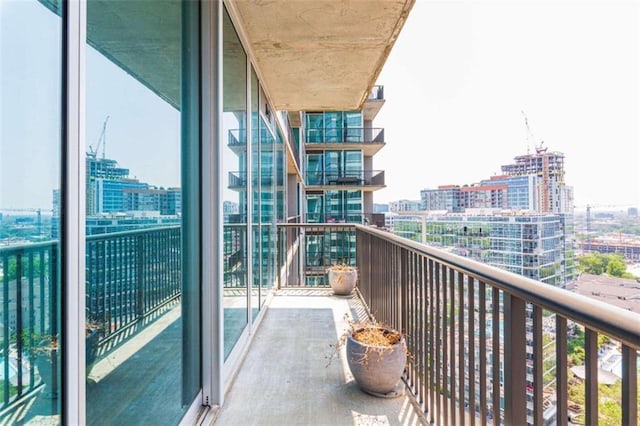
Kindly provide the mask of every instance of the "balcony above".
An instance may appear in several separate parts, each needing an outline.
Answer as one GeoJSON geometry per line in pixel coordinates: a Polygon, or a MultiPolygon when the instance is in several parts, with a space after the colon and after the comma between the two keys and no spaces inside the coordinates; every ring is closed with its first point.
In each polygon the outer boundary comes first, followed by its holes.
{"type": "Polygon", "coordinates": [[[380,85],[373,86],[373,88],[365,102],[362,112],[365,121],[371,121],[375,118],[385,102],[384,95],[384,87],[380,85]]]}
{"type": "Polygon", "coordinates": [[[329,172],[321,173],[307,172],[306,186],[308,190],[353,190],[374,191],[385,187],[385,178],[384,171],[376,170],[353,170],[342,172],[329,172]]]}
{"type": "Polygon", "coordinates": [[[320,149],[333,149],[337,150],[354,149],[362,150],[364,156],[373,156],[385,146],[384,135],[384,128],[348,128],[336,129],[326,128],[322,129],[308,128],[306,131],[306,138],[305,149],[308,151],[320,149]]]}
{"type": "Polygon", "coordinates": [[[259,75],[277,110],[297,111],[312,110],[360,110],[365,102],[414,4],[414,0],[346,0],[339,2],[331,0],[301,1],[279,0],[266,2],[233,0],[227,2],[232,19],[240,24],[258,68],[259,75]]]}
{"type": "MultiPolygon", "coordinates": [[[[281,173],[279,173],[275,176],[269,173],[263,173],[259,179],[255,176],[253,176],[252,182],[253,188],[258,187],[269,190],[273,184],[281,188],[283,185],[283,177],[281,173]]],[[[228,173],[228,188],[237,191],[246,191],[247,177],[247,172],[233,171],[228,173]]]]}

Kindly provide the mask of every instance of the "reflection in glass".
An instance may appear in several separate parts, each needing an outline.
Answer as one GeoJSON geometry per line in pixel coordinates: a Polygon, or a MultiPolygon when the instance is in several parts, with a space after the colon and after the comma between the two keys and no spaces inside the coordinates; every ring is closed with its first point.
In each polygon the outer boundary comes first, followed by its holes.
{"type": "MultiPolygon", "coordinates": [[[[260,220],[261,254],[261,296],[273,285],[275,277],[276,241],[275,218],[276,191],[275,156],[275,150],[276,142],[272,131],[261,117],[260,122],[261,136],[259,153],[260,163],[260,175],[261,179],[259,189],[260,220]]],[[[264,302],[265,298],[261,297],[261,304],[264,302]]]]}
{"type": "Polygon", "coordinates": [[[89,0],[87,5],[86,120],[86,294],[87,424],[178,423],[184,413],[182,370],[191,367],[182,363],[183,347],[181,297],[181,228],[180,119],[181,5],[179,1],[147,2],[102,2],[89,0]]]}
{"type": "Polygon", "coordinates": [[[250,190],[252,194],[253,205],[251,222],[252,242],[252,266],[253,276],[251,286],[251,296],[252,318],[255,320],[259,312],[260,298],[261,268],[259,267],[262,258],[260,225],[261,209],[261,205],[259,195],[259,189],[262,181],[260,174],[260,141],[266,138],[260,133],[265,131],[260,127],[259,104],[260,106],[259,91],[259,83],[257,75],[253,67],[251,67],[251,126],[252,130],[251,153],[251,167],[253,179],[250,190]]]}
{"type": "MultiPolygon", "coordinates": [[[[248,318],[247,279],[247,189],[249,184],[247,170],[247,105],[246,98],[247,74],[246,69],[248,60],[226,10],[223,17],[223,115],[222,119],[223,135],[222,145],[223,173],[224,247],[223,251],[224,275],[223,303],[224,307],[224,355],[226,360],[247,325],[248,318]]],[[[253,180],[260,177],[254,173],[253,180]]]]}
{"type": "Polygon", "coordinates": [[[61,361],[61,291],[60,270],[61,262],[59,238],[60,225],[61,139],[62,23],[60,5],[53,4],[47,9],[39,1],[0,1],[0,79],[1,95],[0,114],[0,391],[0,423],[5,424],[45,421],[49,424],[59,424],[62,400],[61,361]]]}

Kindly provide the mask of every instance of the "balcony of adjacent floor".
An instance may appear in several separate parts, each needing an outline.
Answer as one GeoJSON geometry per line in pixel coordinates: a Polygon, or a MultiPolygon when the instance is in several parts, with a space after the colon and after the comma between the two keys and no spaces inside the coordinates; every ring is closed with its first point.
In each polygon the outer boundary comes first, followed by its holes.
{"type": "Polygon", "coordinates": [[[373,156],[377,153],[385,146],[384,128],[306,128],[305,150],[308,152],[316,150],[361,150],[365,157],[373,156]]]}
{"type": "Polygon", "coordinates": [[[350,170],[341,172],[319,172],[307,171],[306,186],[307,190],[352,190],[375,191],[386,187],[384,170],[350,170]]]}
{"type": "MultiPolygon", "coordinates": [[[[265,191],[270,191],[273,186],[282,190],[284,183],[284,178],[282,173],[275,174],[270,172],[261,172],[263,173],[253,175],[251,184],[253,188],[261,188],[265,191]]],[[[231,171],[228,175],[228,189],[239,191],[247,191],[248,176],[247,172],[235,171],[231,171]]]]}
{"type": "MultiPolygon", "coordinates": [[[[277,254],[268,270],[279,270],[273,287],[249,291],[230,278],[223,290],[225,354],[229,353],[241,327],[253,318],[248,306],[263,306],[243,359],[229,383],[225,404],[217,413],[217,424],[422,424],[567,424],[567,418],[593,425],[611,414],[610,405],[619,406],[617,424],[638,425],[638,351],[640,347],[640,315],[385,232],[368,225],[291,223],[277,225],[277,254]],[[405,395],[387,400],[362,393],[352,379],[341,352],[329,362],[339,335],[346,329],[346,318],[361,319],[370,316],[405,333],[410,354],[404,375],[405,395]],[[358,266],[359,278],[356,294],[336,297],[327,286],[326,268],[339,262],[358,266]],[[568,349],[578,334],[583,338],[580,362],[568,349]],[[604,386],[618,386],[613,394],[604,386]],[[601,335],[610,341],[600,346],[601,335]]],[[[141,421],[140,413],[148,413],[168,424],[177,424],[181,413],[163,402],[175,400],[175,390],[180,388],[179,352],[183,322],[180,309],[180,228],[172,227],[87,237],[88,317],[102,320],[103,332],[88,378],[88,424],[129,424],[141,421]],[[145,393],[153,398],[136,399],[145,393]]],[[[56,405],[29,359],[16,363],[15,351],[30,344],[20,331],[14,343],[4,343],[3,360],[4,369],[2,419],[10,423],[51,422],[56,405]]],[[[57,242],[0,248],[3,266],[16,260],[18,280],[3,274],[3,309],[8,313],[9,299],[25,302],[17,310],[33,308],[58,284],[41,276],[55,256],[57,242]]],[[[242,250],[242,243],[225,245],[226,273],[243,269],[243,256],[235,256],[234,250],[242,250]]],[[[243,230],[231,225],[225,232],[225,241],[243,239],[243,230]]]]}
{"type": "Polygon", "coordinates": [[[385,103],[384,92],[384,86],[380,85],[374,85],[369,95],[364,104],[362,112],[364,120],[369,121],[374,120],[380,110],[385,103]]]}

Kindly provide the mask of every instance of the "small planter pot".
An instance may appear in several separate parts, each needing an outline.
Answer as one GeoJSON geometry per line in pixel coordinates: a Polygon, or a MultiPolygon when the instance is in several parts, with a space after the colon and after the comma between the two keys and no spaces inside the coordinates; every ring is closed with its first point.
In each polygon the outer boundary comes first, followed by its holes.
{"type": "MultiPolygon", "coordinates": [[[[400,335],[400,341],[388,347],[365,344],[355,339],[353,334],[362,329],[357,329],[347,335],[346,354],[349,367],[355,380],[363,391],[378,397],[396,397],[404,394],[404,384],[401,379],[407,361],[407,348],[405,339],[400,335]]],[[[376,327],[390,333],[400,334],[396,331],[382,327],[376,327]]]]}
{"type": "Polygon", "coordinates": [[[330,268],[328,272],[329,278],[329,283],[335,295],[351,295],[356,286],[358,276],[357,269],[348,267],[338,267],[336,268],[330,268]]]}

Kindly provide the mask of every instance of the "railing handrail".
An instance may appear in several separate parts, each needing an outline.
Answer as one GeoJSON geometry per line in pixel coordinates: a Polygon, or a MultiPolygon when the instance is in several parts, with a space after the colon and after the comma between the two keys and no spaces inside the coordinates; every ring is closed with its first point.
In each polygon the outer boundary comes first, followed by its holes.
{"type": "MultiPolygon", "coordinates": [[[[131,230],[89,235],[86,236],[86,241],[93,241],[106,238],[119,237],[143,233],[147,233],[162,230],[167,230],[181,228],[181,225],[170,225],[168,226],[158,226],[146,228],[142,228],[131,230]]],[[[11,253],[20,250],[24,251],[27,250],[34,250],[58,244],[60,240],[54,239],[53,239],[42,242],[27,242],[19,244],[4,246],[0,246],[0,253],[7,252],[11,253]]],[[[103,218],[106,220],[111,218],[103,218]]]]}
{"type": "Polygon", "coordinates": [[[355,229],[359,225],[351,223],[310,223],[304,222],[306,223],[278,223],[276,226],[286,228],[298,228],[313,227],[318,228],[322,227],[333,228],[340,228],[355,229]]]}
{"type": "Polygon", "coordinates": [[[385,128],[381,127],[321,127],[317,128],[306,128],[306,135],[312,134],[316,135],[320,133],[322,136],[322,140],[318,141],[309,140],[309,138],[305,138],[305,144],[313,145],[324,144],[337,144],[341,145],[350,144],[385,144],[384,135],[385,128]],[[354,137],[358,137],[358,140],[347,140],[354,137]],[[342,134],[342,138],[338,138],[338,134],[342,134]],[[327,132],[332,135],[326,136],[327,132]],[[337,140],[326,140],[328,138],[337,140]],[[336,136],[332,136],[335,132],[336,136]]]}
{"type": "Polygon", "coordinates": [[[507,293],[511,294],[570,320],[602,333],[635,349],[640,351],[640,315],[625,310],[619,307],[553,286],[480,262],[451,253],[440,249],[407,239],[379,229],[355,224],[356,228],[402,247],[433,258],[449,265],[456,269],[463,270],[469,275],[479,280],[492,285],[507,293]]]}
{"type": "Polygon", "coordinates": [[[10,245],[4,246],[0,246],[0,255],[4,252],[8,252],[10,253],[19,250],[26,251],[31,250],[35,250],[39,249],[58,244],[58,240],[51,239],[53,240],[49,240],[42,242],[26,242],[19,244],[10,245]]]}
{"type": "Polygon", "coordinates": [[[91,241],[98,240],[106,238],[110,238],[127,236],[131,235],[155,232],[163,230],[167,230],[180,229],[182,225],[171,225],[167,226],[158,226],[146,228],[142,228],[131,230],[99,234],[89,235],[86,236],[86,241],[91,241]]]}

